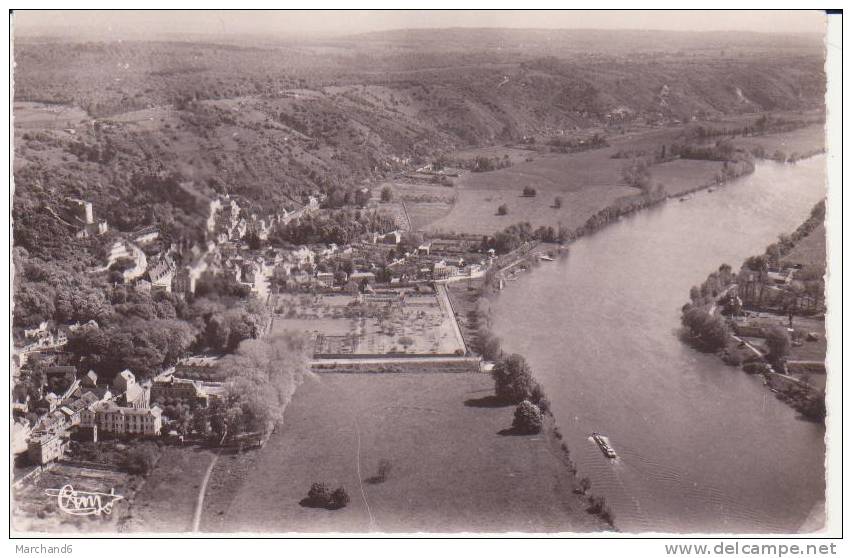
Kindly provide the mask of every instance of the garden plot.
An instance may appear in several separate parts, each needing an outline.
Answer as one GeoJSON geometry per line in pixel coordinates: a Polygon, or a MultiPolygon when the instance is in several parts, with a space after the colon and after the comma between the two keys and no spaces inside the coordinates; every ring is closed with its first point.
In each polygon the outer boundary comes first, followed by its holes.
{"type": "Polygon", "coordinates": [[[278,314],[273,323],[274,330],[299,330],[315,334],[315,355],[355,355],[412,354],[424,355],[437,354],[452,354],[464,350],[457,338],[451,317],[442,307],[436,294],[418,295],[407,294],[400,297],[394,296],[357,297],[348,295],[315,296],[281,295],[278,300],[278,314]]]}

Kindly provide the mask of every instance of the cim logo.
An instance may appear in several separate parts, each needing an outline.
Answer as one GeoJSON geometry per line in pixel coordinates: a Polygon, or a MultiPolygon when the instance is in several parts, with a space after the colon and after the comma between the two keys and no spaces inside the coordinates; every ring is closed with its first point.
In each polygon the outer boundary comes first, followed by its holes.
{"type": "Polygon", "coordinates": [[[60,489],[48,489],[44,492],[49,496],[56,497],[59,509],[68,514],[77,516],[100,515],[110,515],[116,502],[123,499],[122,495],[115,494],[114,488],[108,493],[76,491],[70,484],[64,486],[60,489]]]}

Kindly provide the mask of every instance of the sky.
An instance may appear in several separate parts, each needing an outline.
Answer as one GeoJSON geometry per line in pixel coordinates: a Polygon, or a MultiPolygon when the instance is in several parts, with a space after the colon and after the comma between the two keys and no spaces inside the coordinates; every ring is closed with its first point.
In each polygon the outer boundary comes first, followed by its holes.
{"type": "Polygon", "coordinates": [[[453,11],[445,10],[423,11],[186,11],[35,11],[17,10],[14,15],[15,34],[25,35],[58,33],[64,35],[74,34],[74,30],[111,35],[117,34],[188,33],[194,34],[237,35],[254,34],[288,36],[321,35],[340,35],[403,28],[481,27],[568,29],[648,29],[694,31],[749,31],[791,33],[809,32],[824,33],[825,17],[823,11],[603,11],[453,11]]]}

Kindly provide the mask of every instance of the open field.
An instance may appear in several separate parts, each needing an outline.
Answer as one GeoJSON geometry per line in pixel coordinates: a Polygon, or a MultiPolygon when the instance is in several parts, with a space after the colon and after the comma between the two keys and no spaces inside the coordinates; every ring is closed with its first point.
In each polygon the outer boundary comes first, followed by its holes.
{"type": "MultiPolygon", "coordinates": [[[[662,146],[683,140],[683,127],[640,131],[607,138],[611,145],[605,148],[571,154],[535,153],[533,161],[517,163],[508,168],[482,173],[466,173],[456,180],[457,199],[450,212],[427,225],[425,230],[482,234],[491,234],[513,223],[528,221],[535,227],[542,225],[554,226],[561,224],[571,229],[581,226],[591,215],[621,197],[639,192],[623,183],[622,169],[628,159],[615,159],[611,156],[620,151],[649,155],[659,151],[662,146]],[[537,190],[536,197],[522,197],[522,191],[527,185],[537,190]],[[506,203],[508,215],[497,215],[497,208],[506,203]],[[556,195],[563,199],[562,207],[558,209],[553,206],[556,195]]],[[[651,166],[652,183],[662,183],[669,194],[676,195],[703,185],[710,185],[723,166],[719,161],[677,160],[651,166]]],[[[761,144],[769,156],[778,148],[788,155],[808,153],[823,148],[823,129],[819,126],[810,126],[793,132],[734,138],[736,144],[750,149],[761,144]]]]}
{"type": "Polygon", "coordinates": [[[132,518],[126,526],[126,531],[135,532],[154,532],[163,533],[189,532],[192,527],[192,521],[200,485],[210,462],[213,457],[213,452],[193,447],[166,447],[155,468],[133,500],[132,505],[132,518]]]}
{"type": "Polygon", "coordinates": [[[417,295],[407,294],[403,301],[371,300],[367,297],[361,302],[349,295],[332,295],[310,298],[285,295],[279,295],[277,304],[299,309],[274,318],[273,330],[295,329],[314,333],[317,337],[315,354],[331,354],[374,355],[404,352],[410,354],[452,354],[459,350],[463,352],[464,347],[456,333],[451,312],[438,295],[417,295]]]}
{"type": "MultiPolygon", "coordinates": [[[[505,169],[481,173],[469,173],[462,176],[457,182],[457,201],[449,215],[432,223],[427,229],[434,231],[449,231],[480,234],[491,234],[513,223],[528,221],[535,227],[542,225],[553,226],[560,224],[572,229],[580,226],[592,215],[621,197],[638,193],[637,189],[628,186],[623,182],[622,169],[628,160],[611,158],[619,151],[633,151],[649,154],[659,151],[662,145],[677,141],[682,132],[681,128],[648,130],[634,135],[608,137],[609,147],[570,154],[539,154],[530,162],[522,162],[505,169]],[[522,197],[522,189],[527,186],[535,188],[538,194],[534,197],[522,197]],[[497,207],[502,204],[508,205],[508,215],[497,216],[497,207]],[[554,200],[557,195],[563,199],[561,208],[554,208],[554,200]]],[[[711,182],[720,165],[709,165],[702,161],[683,161],[672,167],[657,165],[651,168],[653,180],[665,183],[667,188],[674,192],[711,182]],[[681,185],[677,181],[684,177],[688,177],[688,183],[681,185]],[[664,174],[657,176],[658,168],[664,174]]]]}
{"type": "Polygon", "coordinates": [[[826,262],[826,233],[824,224],[819,224],[809,235],[798,241],[793,249],[785,256],[781,259],[785,262],[800,264],[813,267],[818,269],[825,268],[826,262]]]}
{"type": "Polygon", "coordinates": [[[652,183],[661,183],[669,195],[677,195],[711,183],[717,173],[721,172],[724,163],[717,161],[708,161],[680,159],[651,166],[652,183]]]}
{"type": "Polygon", "coordinates": [[[498,433],[511,425],[513,407],[477,406],[494,392],[490,376],[478,374],[396,374],[392,375],[324,374],[309,379],[299,388],[284,417],[284,421],[263,450],[221,461],[214,473],[216,495],[205,507],[201,530],[208,532],[297,532],[370,531],[401,532],[518,531],[541,532],[602,530],[604,526],[585,512],[582,500],[572,493],[573,477],[561,460],[561,453],[546,436],[503,436],[498,433]],[[300,506],[312,482],[326,482],[331,489],[343,485],[352,500],[346,508],[334,511],[300,506]],[[380,459],[388,460],[392,468],[384,483],[373,479],[380,459]]]}
{"type": "Polygon", "coordinates": [[[453,206],[451,202],[424,202],[405,202],[407,212],[411,225],[411,230],[416,231],[424,230],[432,223],[444,217],[449,214],[453,206]]]}
{"type": "Polygon", "coordinates": [[[14,122],[16,130],[45,130],[73,128],[88,122],[90,118],[85,111],[75,106],[29,102],[15,102],[13,107],[14,113],[14,122]]]}
{"type": "Polygon", "coordinates": [[[789,360],[818,361],[824,361],[826,356],[827,344],[825,326],[824,320],[800,317],[794,317],[794,328],[805,333],[815,332],[818,336],[817,341],[803,341],[800,346],[792,346],[790,351],[789,360]]]}
{"type": "Polygon", "coordinates": [[[381,210],[388,210],[405,215],[410,222],[410,230],[418,230],[449,213],[456,198],[456,187],[436,184],[420,183],[412,183],[401,180],[383,182],[373,189],[374,195],[377,199],[384,187],[390,187],[393,197],[393,203],[380,203],[376,206],[381,210]]]}

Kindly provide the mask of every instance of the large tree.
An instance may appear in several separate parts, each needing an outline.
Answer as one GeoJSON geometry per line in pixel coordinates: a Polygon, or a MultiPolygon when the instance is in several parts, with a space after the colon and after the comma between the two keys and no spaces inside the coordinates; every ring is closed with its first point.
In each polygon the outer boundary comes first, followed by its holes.
{"type": "Polygon", "coordinates": [[[522,356],[518,354],[512,354],[496,363],[492,371],[492,376],[495,382],[495,392],[497,397],[505,402],[515,404],[526,399],[533,400],[537,381],[533,379],[530,367],[522,356]]]}
{"type": "Polygon", "coordinates": [[[774,363],[780,364],[782,360],[789,355],[791,344],[790,336],[785,328],[779,325],[775,325],[767,329],[766,334],[766,344],[769,351],[768,358],[774,363]]]}

